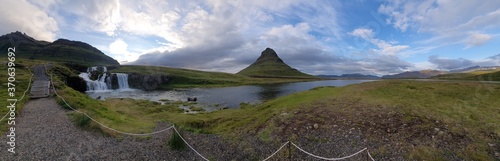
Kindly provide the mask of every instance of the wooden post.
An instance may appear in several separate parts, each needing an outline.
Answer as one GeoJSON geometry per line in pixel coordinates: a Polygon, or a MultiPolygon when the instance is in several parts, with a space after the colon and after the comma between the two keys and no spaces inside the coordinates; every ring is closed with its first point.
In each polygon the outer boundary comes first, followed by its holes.
{"type": "Polygon", "coordinates": [[[288,142],[288,148],[289,154],[288,155],[289,161],[291,161],[291,142],[288,142]]]}

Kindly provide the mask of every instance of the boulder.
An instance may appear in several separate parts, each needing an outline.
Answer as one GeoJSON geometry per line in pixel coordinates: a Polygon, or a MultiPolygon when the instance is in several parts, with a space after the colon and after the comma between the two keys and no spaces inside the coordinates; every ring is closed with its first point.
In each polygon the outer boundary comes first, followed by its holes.
{"type": "Polygon", "coordinates": [[[77,76],[70,76],[66,77],[66,82],[67,86],[68,86],[79,92],[84,93],[87,89],[87,85],[85,81],[81,77],[77,76]]]}

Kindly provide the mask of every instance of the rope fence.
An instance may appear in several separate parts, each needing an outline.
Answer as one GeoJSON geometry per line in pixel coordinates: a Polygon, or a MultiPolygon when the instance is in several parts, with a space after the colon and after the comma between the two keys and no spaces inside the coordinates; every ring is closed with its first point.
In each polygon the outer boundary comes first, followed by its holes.
{"type": "Polygon", "coordinates": [[[178,135],[184,142],[188,147],[192,149],[195,153],[205,160],[208,161],[210,161],[202,155],[196,150],[188,143],[187,142],[181,135],[175,127],[173,127],[174,130],[178,135]]]}
{"type": "MultiPolygon", "coordinates": [[[[133,133],[125,132],[111,128],[111,127],[107,126],[91,117],[87,114],[74,108],[67,103],[64,98],[60,96],[57,92],[55,88],[54,83],[52,83],[52,86],[54,94],[58,97],[71,109],[76,112],[81,113],[83,114],[96,123],[105,128],[116,132],[122,134],[134,136],[147,136],[156,134],[167,131],[168,130],[173,129],[175,133],[177,133],[186,145],[192,150],[200,157],[204,160],[209,161],[209,159],[208,159],[200,153],[187,142],[181,135],[175,126],[176,125],[173,125],[167,128],[157,131],[149,133],[133,133]]],[[[367,154],[372,161],[375,161],[370,154],[367,149],[368,148],[365,148],[351,155],[339,158],[329,158],[318,156],[304,150],[292,142],[288,141],[285,143],[273,153],[264,159],[263,161],[266,161],[273,157],[287,145],[291,144],[292,145],[299,150],[306,154],[319,159],[328,160],[342,160],[350,158],[366,150],[367,154]]],[[[44,67],[47,74],[48,74],[47,69],[44,65],[44,67]]],[[[52,75],[50,75],[51,82],[53,80],[52,75]]]]}
{"type": "Polygon", "coordinates": [[[292,142],[290,143],[299,150],[306,154],[308,154],[310,156],[320,159],[334,161],[338,160],[342,160],[350,158],[366,150],[368,149],[366,148],[365,148],[359,151],[348,156],[343,157],[339,158],[328,158],[319,156],[306,151],[301,148],[292,142]]]}
{"type": "MultiPolygon", "coordinates": [[[[31,74],[32,74],[30,78],[29,84],[28,84],[27,88],[23,94],[22,97],[16,100],[15,103],[18,103],[16,102],[22,100],[25,96],[27,91],[29,90],[31,86],[31,82],[34,76],[34,75],[31,71],[29,67],[28,70],[31,74]]],[[[8,116],[10,112],[8,110],[7,113],[0,119],[0,123],[6,116],[8,116]]]]}
{"type": "Polygon", "coordinates": [[[288,141],[284,144],[277,150],[272,154],[262,161],[266,161],[271,158],[275,155],[283,148],[287,145],[291,143],[292,142],[288,141]]]}

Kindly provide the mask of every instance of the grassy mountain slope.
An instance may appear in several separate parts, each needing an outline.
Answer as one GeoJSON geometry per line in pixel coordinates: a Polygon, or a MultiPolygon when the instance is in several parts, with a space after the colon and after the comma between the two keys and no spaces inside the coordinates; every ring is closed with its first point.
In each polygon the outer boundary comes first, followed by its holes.
{"type": "Polygon", "coordinates": [[[489,81],[500,81],[500,69],[495,69],[493,70],[482,70],[469,72],[463,73],[454,73],[444,74],[438,75],[432,78],[440,79],[457,80],[470,80],[489,81]]]}
{"type": "MultiPolygon", "coordinates": [[[[169,83],[164,85],[160,86],[161,89],[180,88],[199,87],[210,87],[231,86],[253,84],[265,84],[276,83],[295,82],[304,81],[304,79],[291,77],[289,78],[258,78],[250,77],[243,75],[226,73],[218,72],[210,72],[193,70],[177,68],[161,67],[157,66],[144,66],[126,65],[109,68],[111,72],[124,73],[154,74],[166,75],[171,77],[173,79],[169,83]]],[[[312,80],[320,80],[318,79],[309,79],[312,80]]]]}
{"type": "MultiPolygon", "coordinates": [[[[22,33],[18,32],[14,32],[9,34],[1,36],[0,39],[0,50],[5,51],[10,47],[16,47],[16,58],[25,58],[33,60],[41,60],[56,61],[63,62],[71,64],[78,64],[87,66],[98,65],[118,65],[119,63],[112,58],[106,55],[94,47],[90,45],[83,42],[60,39],[55,41],[51,43],[43,41],[38,41],[22,33]]],[[[5,56],[3,53],[1,56],[5,56]]]]}
{"type": "Polygon", "coordinates": [[[313,76],[303,73],[291,67],[285,63],[278,56],[276,52],[273,49],[267,48],[261,53],[261,56],[252,64],[246,68],[237,73],[237,74],[249,76],[254,77],[286,77],[307,78],[313,78],[313,76]]]}
{"type": "Polygon", "coordinates": [[[397,74],[393,75],[385,75],[381,77],[384,79],[421,79],[430,78],[430,77],[445,73],[446,72],[435,70],[423,70],[421,71],[410,71],[397,74]]]}

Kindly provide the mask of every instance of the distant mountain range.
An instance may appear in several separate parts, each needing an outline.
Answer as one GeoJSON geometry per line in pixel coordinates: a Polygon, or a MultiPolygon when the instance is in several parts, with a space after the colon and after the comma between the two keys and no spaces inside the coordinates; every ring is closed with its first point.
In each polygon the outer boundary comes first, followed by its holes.
{"type": "Polygon", "coordinates": [[[480,70],[489,70],[500,69],[500,66],[481,66],[475,65],[477,66],[466,67],[468,68],[455,69],[448,71],[451,73],[459,73],[470,72],[480,70]]]}
{"type": "MultiPolygon", "coordinates": [[[[0,51],[6,51],[10,47],[16,47],[16,58],[22,58],[55,61],[63,62],[73,64],[85,65],[89,66],[94,65],[119,65],[118,61],[106,55],[96,48],[86,43],[78,41],[74,41],[63,39],[59,39],[53,42],[40,41],[20,32],[15,32],[0,36],[0,51]]],[[[7,55],[2,53],[0,57],[4,57],[7,55]]]]}
{"type": "Polygon", "coordinates": [[[277,54],[274,50],[270,48],[266,48],[261,54],[259,58],[253,63],[249,66],[237,73],[238,74],[244,75],[252,77],[284,77],[305,78],[313,78],[313,76],[303,73],[296,69],[291,67],[284,62],[277,54]]]}
{"type": "Polygon", "coordinates": [[[385,75],[381,77],[384,79],[423,79],[432,77],[438,75],[447,73],[447,72],[435,70],[424,70],[420,71],[410,71],[392,75],[385,75]]]}
{"type": "Polygon", "coordinates": [[[380,79],[380,77],[373,75],[367,75],[356,73],[354,74],[343,74],[339,76],[337,75],[317,75],[318,77],[331,78],[348,79],[380,79]]]}

